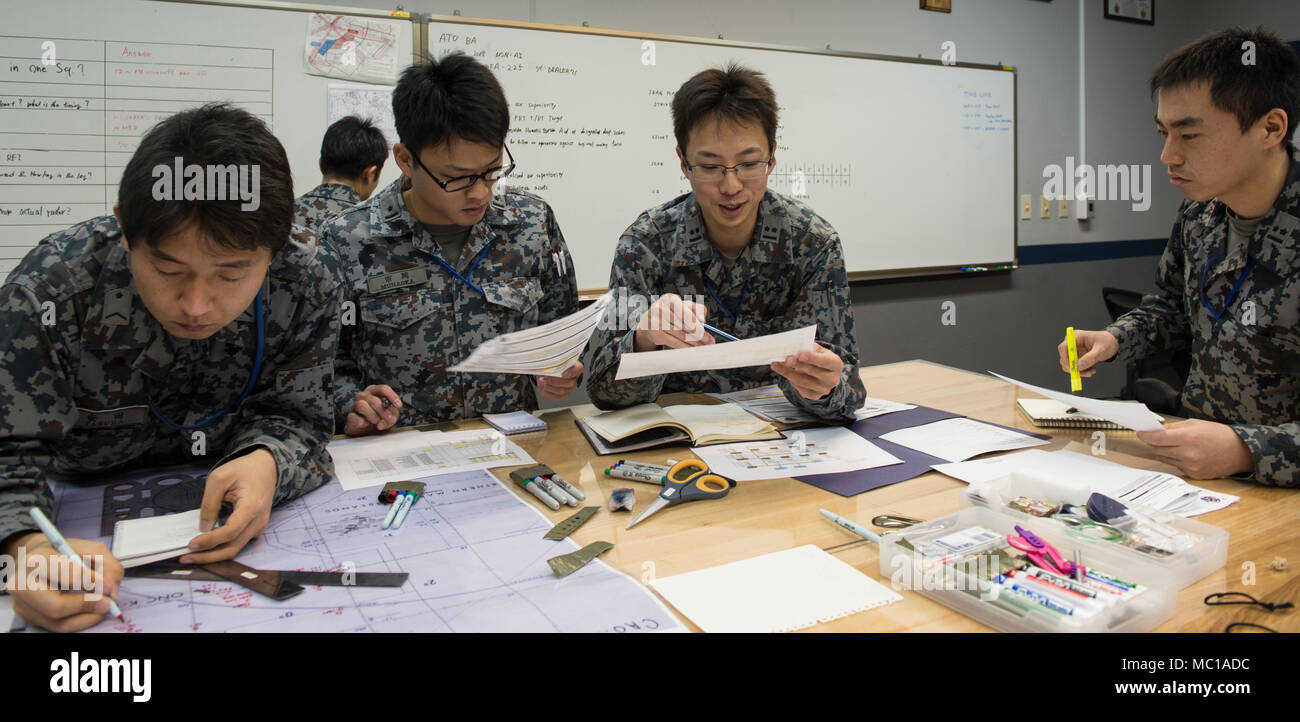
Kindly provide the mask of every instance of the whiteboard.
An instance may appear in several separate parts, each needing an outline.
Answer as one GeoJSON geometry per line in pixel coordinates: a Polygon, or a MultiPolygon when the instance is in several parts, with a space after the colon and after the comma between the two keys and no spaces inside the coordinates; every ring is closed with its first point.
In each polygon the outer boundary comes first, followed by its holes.
{"type": "Polygon", "coordinates": [[[766,74],[781,106],[776,162],[768,187],[792,195],[802,173],[803,201],[833,224],[842,238],[847,268],[855,277],[917,274],[964,266],[1007,264],[1015,261],[1015,72],[998,66],[947,66],[856,54],[818,52],[567,27],[435,16],[428,26],[428,47],[433,58],[458,49],[486,63],[501,81],[513,111],[508,142],[519,168],[506,182],[536,192],[550,202],[576,261],[578,287],[588,291],[606,286],[617,238],[641,212],[690,190],[675,158],[670,105],[675,90],[695,72],[734,60],[766,74]]]}
{"type": "MultiPolygon", "coordinates": [[[[210,101],[232,102],[265,119],[286,148],[298,196],[319,184],[318,155],[326,124],[326,87],[343,81],[304,73],[303,55],[310,11],[261,9],[133,0],[63,0],[47,3],[24,3],[21,10],[8,13],[0,35],[0,229],[0,279],[44,236],[89,218],[111,212],[122,171],[145,131],[172,113],[210,101]],[[57,63],[51,67],[41,63],[44,41],[54,41],[57,63]]],[[[412,59],[413,25],[409,20],[393,19],[399,71],[412,59]]],[[[400,172],[391,160],[384,166],[383,183],[395,179],[400,172]]]]}

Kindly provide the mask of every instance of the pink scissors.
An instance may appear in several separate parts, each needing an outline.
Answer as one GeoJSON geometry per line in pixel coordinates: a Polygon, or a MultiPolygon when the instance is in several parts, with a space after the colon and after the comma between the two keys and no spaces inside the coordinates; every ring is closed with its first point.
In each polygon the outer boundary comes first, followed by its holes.
{"type": "Polygon", "coordinates": [[[1063,576],[1074,578],[1081,578],[1086,575],[1086,567],[1065,560],[1055,548],[1031,532],[1018,525],[1014,527],[1017,535],[1007,535],[1007,541],[1012,547],[1025,552],[1032,563],[1039,567],[1063,576]],[[1074,576],[1077,567],[1079,576],[1074,576]]]}

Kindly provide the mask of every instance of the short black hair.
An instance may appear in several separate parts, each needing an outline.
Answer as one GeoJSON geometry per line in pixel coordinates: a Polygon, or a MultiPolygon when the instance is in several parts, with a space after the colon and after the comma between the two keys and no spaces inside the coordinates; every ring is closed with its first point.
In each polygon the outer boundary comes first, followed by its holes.
{"type": "MultiPolygon", "coordinates": [[[[200,235],[222,249],[244,251],[266,248],[274,255],[288,240],[294,213],[293,181],[285,149],[263,120],[245,110],[226,103],[211,103],[177,113],[155,125],[146,133],[123,171],[117,194],[122,231],[129,244],[159,242],[194,223],[200,235]],[[218,185],[225,200],[186,200],[168,192],[167,199],[159,199],[155,186],[172,177],[177,161],[184,167],[196,164],[205,170],[205,183],[218,185]],[[244,211],[236,181],[242,169],[251,184],[253,168],[257,170],[257,208],[244,211]],[[167,177],[156,173],[158,166],[168,167],[167,177]]],[[[206,188],[210,199],[217,188],[206,188]]]]}
{"type": "Polygon", "coordinates": [[[509,129],[510,113],[504,92],[496,78],[487,67],[461,52],[453,52],[437,60],[411,65],[403,71],[393,92],[393,108],[396,127],[401,143],[414,155],[427,147],[435,147],[454,138],[496,147],[504,146],[509,129]]]}
{"type": "Polygon", "coordinates": [[[774,149],[778,118],[778,108],[774,92],[764,74],[731,62],[724,68],[713,68],[700,72],[686,81],[674,95],[671,108],[675,135],[679,149],[685,154],[690,131],[699,123],[710,118],[720,121],[743,122],[757,122],[763,129],[769,143],[769,150],[774,149]]]}
{"type": "Polygon", "coordinates": [[[387,142],[382,131],[369,119],[364,119],[354,116],[346,116],[332,123],[324,134],[321,147],[319,165],[322,175],[351,180],[358,179],[366,168],[374,165],[381,171],[388,156],[387,142]]]}
{"type": "Polygon", "coordinates": [[[1285,139],[1290,143],[1300,114],[1300,59],[1290,47],[1262,27],[1252,30],[1240,27],[1234,27],[1203,36],[1166,56],[1152,73],[1149,88],[1153,98],[1160,89],[1209,82],[1212,101],[1215,107],[1235,115],[1243,132],[1275,107],[1286,112],[1288,125],[1285,139]],[[1251,53],[1255,64],[1245,64],[1251,53]]]}

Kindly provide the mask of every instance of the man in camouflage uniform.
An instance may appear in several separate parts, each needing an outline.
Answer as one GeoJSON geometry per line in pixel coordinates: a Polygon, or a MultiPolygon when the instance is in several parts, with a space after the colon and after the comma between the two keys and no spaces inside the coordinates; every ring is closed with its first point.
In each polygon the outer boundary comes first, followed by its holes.
{"type": "MultiPolygon", "coordinates": [[[[27,513],[35,505],[50,514],[52,503],[46,472],[97,481],[103,472],[184,463],[211,465],[201,506],[201,529],[180,561],[198,563],[231,558],[265,528],[271,507],[329,481],[334,469],[325,447],[333,432],[332,370],[343,298],[338,259],[306,233],[291,239],[292,189],[285,151],[262,121],[240,109],[215,104],[177,114],[150,130],[124,171],[114,216],[99,217],[43,239],[0,286],[0,553],[57,556],[27,513]],[[260,166],[260,207],[241,211],[239,201],[156,201],[150,171],[177,158],[200,167],[231,164],[260,166]],[[224,500],[235,505],[225,525],[210,532],[224,500]],[[258,311],[264,328],[264,347],[258,368],[258,311]]],[[[30,622],[61,632],[98,623],[108,602],[88,603],[77,594],[15,589],[15,611],[30,622]]],[[[70,539],[77,551],[107,558],[108,595],[115,596],[122,569],[102,544],[70,539]]]]}
{"type": "Polygon", "coordinates": [[[831,225],[800,202],[765,188],[774,160],[777,107],[773,92],[762,74],[736,66],[702,72],[686,82],[675,95],[672,108],[679,158],[694,191],[644,213],[621,235],[608,284],[622,298],[650,305],[644,313],[627,309],[627,324],[636,327],[626,332],[616,323],[603,323],[593,338],[593,359],[587,393],[600,408],[617,408],[650,401],[667,392],[726,392],[776,383],[794,405],[829,423],[852,421],[866,394],[860,378],[847,281],[840,240],[831,225]],[[623,353],[710,344],[716,342],[698,324],[706,322],[742,339],[817,325],[817,347],[766,367],[751,367],[614,380],[623,353]]]}
{"type": "Polygon", "coordinates": [[[335,244],[345,260],[356,319],[344,318],[344,335],[336,368],[336,408],[339,422],[348,435],[363,435],[401,426],[472,417],[485,413],[538,408],[537,392],[553,399],[564,398],[576,385],[582,364],[570,368],[562,378],[448,372],[448,368],[464,360],[474,348],[497,336],[553,321],[578,310],[576,281],[569,253],[551,208],[536,195],[511,188],[493,195],[492,186],[514,166],[505,142],[510,116],[503,92],[489,69],[460,53],[405,70],[394,92],[394,114],[401,142],[393,150],[404,176],[372,198],[328,222],[321,231],[322,242],[335,244]]]}
{"type": "Polygon", "coordinates": [[[322,184],[295,200],[294,223],[316,231],[324,222],[356,204],[369,198],[377,186],[388,151],[383,133],[370,121],[351,116],[347,116],[335,122],[327,129],[322,142],[319,165],[323,177],[322,184]]]}
{"type": "MultiPolygon", "coordinates": [[[[1269,485],[1300,486],[1300,266],[1300,156],[1291,142],[1300,111],[1300,60],[1272,34],[1235,29],[1206,36],[1168,56],[1153,73],[1151,88],[1158,98],[1157,126],[1166,139],[1161,159],[1169,168],[1171,180],[1186,195],[1157,271],[1157,291],[1143,298],[1140,306],[1100,332],[1081,332],[1079,368],[1090,376],[1103,360],[1127,361],[1166,349],[1189,347],[1193,359],[1181,399],[1190,420],[1166,424],[1164,431],[1138,433],[1158,457],[1195,479],[1240,475],[1269,485]],[[1257,50],[1257,64],[1242,65],[1242,46],[1249,41],[1257,50]]],[[[1058,349],[1063,370],[1069,370],[1064,342],[1058,349]]]]}

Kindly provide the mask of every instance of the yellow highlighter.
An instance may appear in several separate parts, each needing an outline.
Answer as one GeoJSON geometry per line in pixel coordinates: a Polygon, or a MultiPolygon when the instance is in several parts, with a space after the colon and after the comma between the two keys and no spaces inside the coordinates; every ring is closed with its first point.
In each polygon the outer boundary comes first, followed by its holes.
{"type": "Polygon", "coordinates": [[[1079,393],[1082,389],[1081,379],[1078,367],[1078,354],[1074,330],[1073,327],[1067,327],[1066,337],[1068,353],[1071,390],[1072,393],[1079,393]]]}

